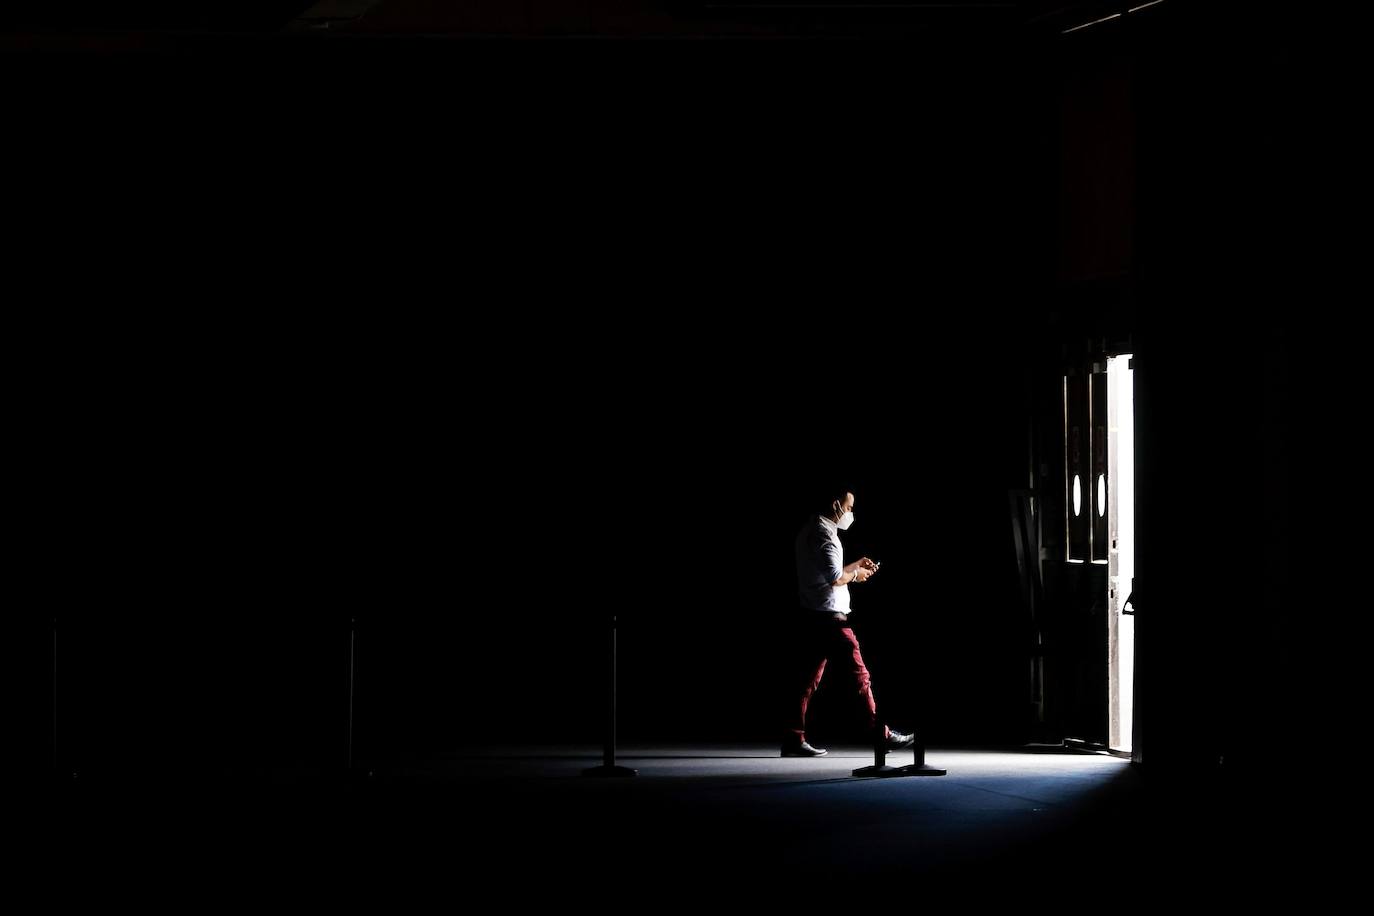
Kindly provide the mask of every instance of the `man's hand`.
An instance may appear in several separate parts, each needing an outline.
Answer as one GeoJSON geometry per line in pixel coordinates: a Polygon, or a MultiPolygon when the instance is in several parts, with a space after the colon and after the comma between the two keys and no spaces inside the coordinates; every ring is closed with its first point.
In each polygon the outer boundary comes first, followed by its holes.
{"type": "Polygon", "coordinates": [[[877,564],[866,556],[857,560],[854,572],[856,582],[865,582],[875,574],[878,568],[877,564]]]}

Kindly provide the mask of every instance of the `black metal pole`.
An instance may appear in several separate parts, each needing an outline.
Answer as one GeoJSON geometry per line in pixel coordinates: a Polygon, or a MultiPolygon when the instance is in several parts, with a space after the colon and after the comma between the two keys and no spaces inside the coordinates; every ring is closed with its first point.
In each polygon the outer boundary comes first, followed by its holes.
{"type": "Polygon", "coordinates": [[[352,771],[353,765],[353,742],[355,659],[356,625],[356,617],[352,617],[350,623],[349,683],[348,722],[348,735],[347,768],[352,771]]]}
{"type": "Polygon", "coordinates": [[[52,767],[55,772],[58,766],[58,628],[57,616],[53,616],[53,669],[52,692],[52,767]]]}
{"type": "Polygon", "coordinates": [[[919,727],[916,732],[917,739],[914,745],[915,761],[912,765],[897,767],[887,765],[885,761],[887,748],[887,728],[879,717],[875,729],[875,761],[873,765],[852,770],[852,775],[858,777],[942,776],[947,774],[947,770],[926,765],[924,755],[924,743],[919,727]]]}
{"type": "Polygon", "coordinates": [[[609,768],[615,766],[615,754],[617,738],[617,630],[614,621],[610,632],[611,648],[609,706],[609,712],[606,737],[603,754],[603,765],[609,768]]]}
{"type": "Polygon", "coordinates": [[[859,768],[852,771],[852,775],[856,777],[879,777],[897,775],[897,768],[887,765],[885,761],[887,750],[887,728],[882,719],[875,714],[874,739],[874,750],[875,760],[873,765],[859,768]]]}
{"type": "Polygon", "coordinates": [[[920,738],[918,732],[918,739],[914,747],[915,758],[913,764],[898,768],[898,773],[893,775],[908,776],[940,776],[947,775],[947,769],[930,766],[925,763],[925,750],[924,741],[920,738]]]}
{"type": "Polygon", "coordinates": [[[609,708],[602,765],[583,770],[583,776],[602,777],[625,777],[638,775],[635,769],[615,765],[615,759],[617,736],[616,728],[617,714],[617,636],[616,617],[612,615],[610,631],[609,708]]]}
{"type": "Polygon", "coordinates": [[[919,714],[920,708],[918,703],[917,727],[915,731],[914,758],[913,764],[901,767],[895,775],[906,776],[940,776],[947,775],[947,769],[927,765],[925,761],[925,747],[923,731],[921,727],[921,721],[924,717],[919,714]]]}

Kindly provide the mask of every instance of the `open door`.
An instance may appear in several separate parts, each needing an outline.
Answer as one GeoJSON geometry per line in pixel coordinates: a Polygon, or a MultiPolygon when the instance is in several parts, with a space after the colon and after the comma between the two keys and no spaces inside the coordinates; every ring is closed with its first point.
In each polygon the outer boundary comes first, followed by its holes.
{"type": "Polygon", "coordinates": [[[1128,754],[1132,750],[1135,638],[1133,609],[1130,605],[1135,555],[1135,468],[1133,376],[1130,353],[1100,359],[1064,376],[1064,561],[1055,587],[1054,678],[1059,716],[1065,737],[1091,746],[1128,754]]]}
{"type": "Polygon", "coordinates": [[[1128,603],[1132,590],[1135,557],[1134,390],[1130,353],[1108,358],[1106,380],[1106,473],[1095,481],[1094,495],[1104,502],[1107,537],[1108,589],[1107,603],[1108,647],[1108,745],[1113,751],[1130,752],[1132,747],[1135,641],[1134,610],[1128,603]]]}

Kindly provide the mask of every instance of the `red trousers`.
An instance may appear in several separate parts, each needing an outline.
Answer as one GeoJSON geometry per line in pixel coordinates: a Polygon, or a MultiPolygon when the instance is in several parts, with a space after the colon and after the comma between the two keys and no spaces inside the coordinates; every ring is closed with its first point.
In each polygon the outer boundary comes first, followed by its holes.
{"type": "Polygon", "coordinates": [[[799,624],[794,649],[796,666],[794,670],[796,690],[788,727],[788,739],[797,742],[805,740],[806,714],[811,697],[819,686],[828,664],[844,681],[844,688],[853,692],[865,716],[870,732],[876,725],[876,702],[872,690],[870,674],[864,663],[857,638],[848,624],[819,612],[803,611],[815,615],[815,620],[799,624]]]}

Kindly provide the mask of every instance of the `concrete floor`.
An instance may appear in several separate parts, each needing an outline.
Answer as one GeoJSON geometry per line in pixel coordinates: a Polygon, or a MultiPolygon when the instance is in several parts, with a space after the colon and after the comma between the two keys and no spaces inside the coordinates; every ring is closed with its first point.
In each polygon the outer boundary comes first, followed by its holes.
{"type": "Polygon", "coordinates": [[[1073,901],[1128,908],[1188,899],[1220,906],[1263,901],[1309,905],[1332,884],[1322,878],[1333,864],[1315,841],[1291,833],[1299,821],[1280,796],[1265,798],[1215,785],[1153,784],[1126,761],[1102,755],[930,749],[927,762],[949,769],[944,778],[854,779],[849,771],[872,761],[862,747],[833,747],[825,759],[782,759],[772,746],[627,746],[619,759],[641,774],[629,780],[593,780],[579,774],[600,759],[592,747],[498,748],[371,767],[352,778],[290,771],[215,777],[185,766],[175,778],[73,780],[53,787],[45,801],[46,868],[54,870],[57,899],[91,890],[152,905],[176,905],[188,892],[231,905],[259,905],[268,887],[284,905],[362,907],[402,912],[496,897],[496,906],[595,905],[675,908],[682,905],[1024,905],[1073,901]]]}

